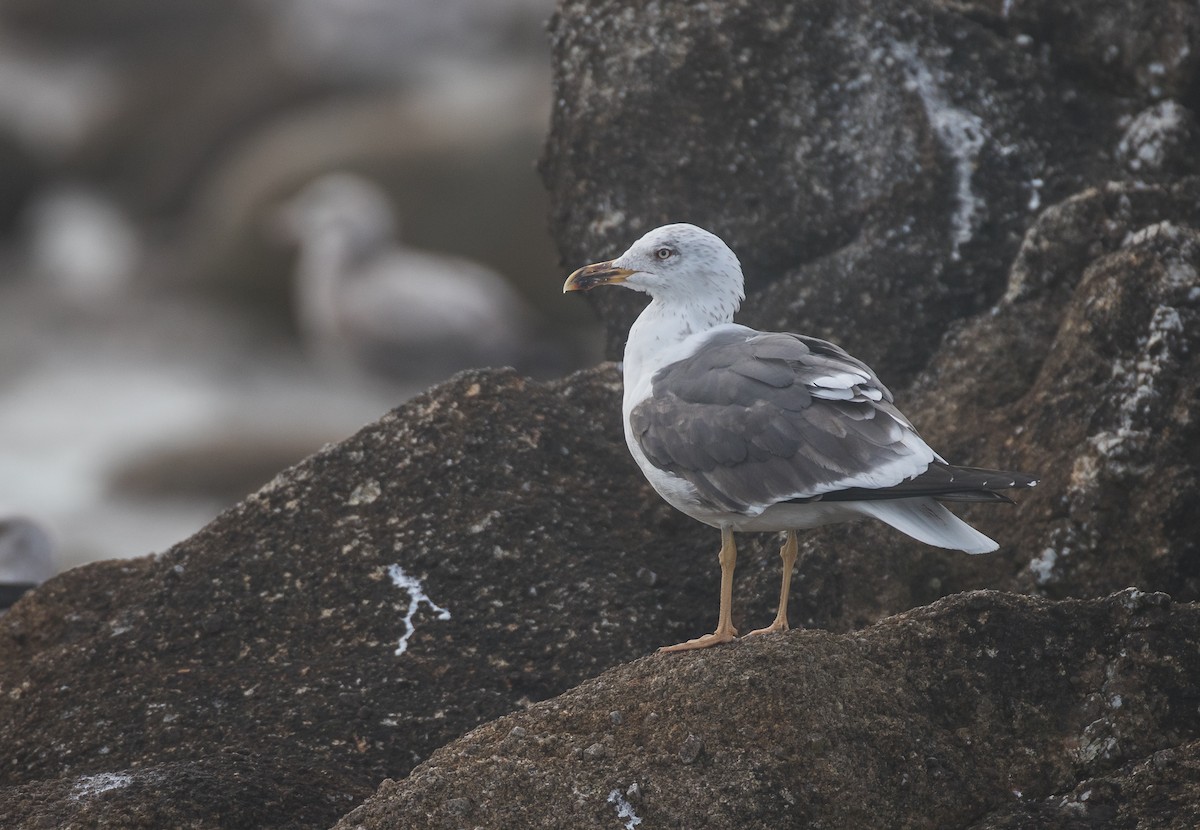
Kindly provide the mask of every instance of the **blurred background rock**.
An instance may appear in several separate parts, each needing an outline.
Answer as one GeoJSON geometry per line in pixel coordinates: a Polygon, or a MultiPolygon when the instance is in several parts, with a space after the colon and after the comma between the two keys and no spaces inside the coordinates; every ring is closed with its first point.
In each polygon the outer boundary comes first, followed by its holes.
{"type": "Polygon", "coordinates": [[[376,187],[399,219],[396,244],[506,278],[526,341],[494,352],[495,360],[541,376],[596,360],[601,338],[588,310],[559,299],[560,268],[546,228],[546,197],[533,168],[551,108],[548,54],[543,28],[553,0],[109,0],[0,0],[0,515],[26,515],[45,525],[62,568],[90,559],[161,551],[322,443],[337,440],[457,367],[482,360],[477,351],[447,360],[445,345],[418,338],[402,370],[381,374],[354,349],[341,349],[333,360],[295,315],[299,251],[307,241],[277,234],[279,211],[312,181],[332,172],[355,174],[376,187]]]}

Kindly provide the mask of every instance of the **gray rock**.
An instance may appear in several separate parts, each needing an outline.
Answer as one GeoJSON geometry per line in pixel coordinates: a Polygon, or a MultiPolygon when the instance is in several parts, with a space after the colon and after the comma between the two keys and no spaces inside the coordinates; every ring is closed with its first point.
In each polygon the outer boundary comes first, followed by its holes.
{"type": "Polygon", "coordinates": [[[1182,175],[1200,172],[1200,127],[1191,111],[1174,100],[1166,100],[1147,108],[1131,119],[1117,146],[1117,158],[1133,173],[1148,177],[1158,174],[1182,175]]]}

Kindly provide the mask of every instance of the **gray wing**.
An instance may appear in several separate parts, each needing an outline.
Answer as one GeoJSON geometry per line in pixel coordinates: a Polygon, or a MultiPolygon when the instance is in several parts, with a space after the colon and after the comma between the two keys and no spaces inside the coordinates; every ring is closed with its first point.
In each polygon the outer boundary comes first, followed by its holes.
{"type": "Polygon", "coordinates": [[[652,378],[650,395],[631,410],[630,425],[634,437],[650,462],[691,482],[709,507],[753,516],[781,501],[811,498],[848,489],[886,488],[923,473],[937,457],[893,404],[891,394],[870,368],[833,344],[814,338],[733,328],[713,336],[693,355],[663,368],[652,378]]]}

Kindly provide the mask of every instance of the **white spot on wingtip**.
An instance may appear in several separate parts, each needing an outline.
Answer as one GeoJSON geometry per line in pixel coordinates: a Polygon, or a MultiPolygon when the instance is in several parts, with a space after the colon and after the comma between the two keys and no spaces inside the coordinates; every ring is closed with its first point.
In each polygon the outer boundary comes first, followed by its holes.
{"type": "Polygon", "coordinates": [[[408,592],[410,597],[409,605],[404,620],[406,631],[401,637],[394,653],[398,657],[407,650],[408,642],[415,631],[413,620],[422,603],[428,605],[430,609],[437,613],[438,620],[448,620],[452,617],[449,610],[438,605],[427,596],[420,580],[405,573],[399,564],[393,564],[388,567],[388,574],[394,584],[399,588],[408,592]]]}

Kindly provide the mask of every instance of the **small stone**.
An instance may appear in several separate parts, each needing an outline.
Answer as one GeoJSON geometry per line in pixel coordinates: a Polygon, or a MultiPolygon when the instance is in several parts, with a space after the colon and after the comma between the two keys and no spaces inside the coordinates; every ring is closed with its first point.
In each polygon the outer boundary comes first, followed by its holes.
{"type": "Polygon", "coordinates": [[[614,710],[609,713],[609,718],[611,723],[618,726],[622,724],[624,720],[623,714],[618,710],[614,710]]]}
{"type": "Polygon", "coordinates": [[[605,758],[607,755],[607,748],[602,744],[597,742],[592,744],[583,751],[583,758],[589,761],[593,761],[605,758]]]}
{"type": "Polygon", "coordinates": [[[515,726],[509,731],[508,737],[514,739],[521,739],[527,736],[527,730],[523,727],[519,726],[515,726]]]}

